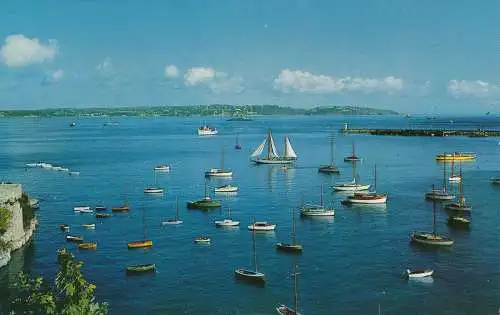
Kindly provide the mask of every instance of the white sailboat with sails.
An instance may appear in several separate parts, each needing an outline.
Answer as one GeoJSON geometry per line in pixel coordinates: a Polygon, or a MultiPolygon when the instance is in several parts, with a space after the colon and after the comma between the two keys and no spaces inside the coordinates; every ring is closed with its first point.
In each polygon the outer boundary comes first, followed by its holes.
{"type": "Polygon", "coordinates": [[[263,141],[255,150],[251,155],[250,158],[252,161],[258,164],[291,164],[298,158],[294,150],[288,137],[285,137],[284,155],[280,156],[276,148],[272,133],[269,127],[268,135],[263,141]],[[267,143],[267,153],[264,157],[260,157],[264,150],[267,143]]]}

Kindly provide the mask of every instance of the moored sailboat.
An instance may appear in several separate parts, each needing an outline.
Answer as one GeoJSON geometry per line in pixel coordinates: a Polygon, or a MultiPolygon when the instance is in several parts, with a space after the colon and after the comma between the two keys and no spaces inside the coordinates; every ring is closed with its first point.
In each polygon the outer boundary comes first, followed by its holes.
{"type": "Polygon", "coordinates": [[[358,178],[356,175],[356,161],[352,162],[352,172],[353,180],[350,182],[337,184],[332,187],[336,191],[362,191],[367,190],[369,189],[371,185],[369,184],[360,183],[358,182],[358,178]]]}
{"type": "Polygon", "coordinates": [[[329,174],[340,174],[340,171],[334,162],[334,138],[333,133],[330,137],[330,164],[327,165],[323,165],[319,167],[318,172],[329,174]]]}
{"type": "Polygon", "coordinates": [[[284,155],[280,156],[276,148],[274,140],[272,133],[271,128],[268,129],[268,135],[258,147],[253,152],[250,157],[251,161],[257,164],[291,164],[298,158],[294,150],[288,137],[285,137],[285,144],[284,155]],[[267,154],[265,157],[259,158],[263,151],[267,142],[267,154]]]}
{"type": "Polygon", "coordinates": [[[470,213],[472,210],[472,206],[466,202],[465,196],[463,190],[463,181],[462,170],[461,165],[460,168],[460,177],[462,180],[459,184],[459,187],[460,195],[457,201],[452,203],[448,204],[445,205],[445,209],[449,211],[454,211],[458,213],[470,213]]]}
{"type": "Polygon", "coordinates": [[[239,134],[237,134],[236,138],[235,149],[237,150],[241,150],[242,148],[241,144],[239,142],[239,134]]]}
{"type": "Polygon", "coordinates": [[[424,245],[439,246],[452,246],[454,242],[451,238],[443,236],[439,236],[436,231],[436,200],[433,200],[433,231],[429,232],[415,231],[410,233],[410,239],[412,243],[424,245]]]}
{"type": "Polygon", "coordinates": [[[323,185],[321,185],[320,199],[320,203],[319,205],[315,204],[307,204],[303,203],[300,210],[300,214],[301,216],[312,217],[331,217],[335,216],[335,209],[325,207],[323,203],[323,185]]]}
{"type": "Polygon", "coordinates": [[[363,205],[378,204],[385,204],[387,201],[387,193],[377,193],[377,177],[376,164],[374,170],[374,191],[364,192],[354,192],[353,196],[349,196],[341,202],[344,204],[359,204],[363,205]]]}
{"type": "Polygon", "coordinates": [[[461,175],[455,174],[454,160],[452,160],[451,167],[451,174],[448,180],[453,183],[457,183],[461,181],[461,175]]]}
{"type": "Polygon", "coordinates": [[[145,220],[144,209],[142,209],[142,215],[143,235],[143,240],[136,241],[130,242],[127,245],[129,249],[140,248],[150,247],[154,245],[153,244],[152,240],[148,240],[147,237],[147,228],[145,220]]]}
{"type": "Polygon", "coordinates": [[[227,169],[224,168],[224,150],[222,147],[221,152],[221,167],[219,168],[212,168],[209,170],[205,172],[205,177],[231,177],[233,173],[231,170],[227,169]]]}
{"type": "Polygon", "coordinates": [[[290,243],[286,243],[280,242],[276,243],[276,249],[278,250],[285,251],[301,253],[303,249],[302,245],[298,244],[296,240],[296,228],[295,213],[292,209],[292,234],[291,232],[292,238],[292,242],[290,243]]]}
{"type": "MultiPolygon", "coordinates": [[[[253,270],[251,269],[245,268],[241,268],[235,269],[235,275],[236,277],[244,280],[261,282],[265,282],[265,274],[263,273],[258,271],[257,255],[256,251],[255,230],[252,230],[252,239],[253,247],[252,245],[253,259],[253,270]]],[[[256,223],[254,218],[254,224],[256,223]]]]}
{"type": "Polygon", "coordinates": [[[221,203],[219,200],[215,200],[211,198],[208,196],[207,185],[207,181],[205,181],[205,195],[203,199],[195,201],[188,201],[187,204],[187,208],[192,209],[202,209],[217,208],[221,207],[221,203]]]}
{"type": "Polygon", "coordinates": [[[231,215],[231,210],[232,209],[228,208],[228,217],[222,220],[216,220],[215,223],[216,227],[232,227],[239,226],[241,222],[232,220],[231,215]]]}
{"type": "Polygon", "coordinates": [[[157,183],[157,179],[156,172],[154,172],[154,185],[152,186],[147,187],[144,189],[144,193],[149,194],[162,194],[164,191],[164,189],[158,186],[157,183]]]}
{"type": "Polygon", "coordinates": [[[276,308],[277,313],[283,315],[302,315],[299,311],[299,305],[298,284],[298,277],[299,273],[297,271],[297,267],[294,263],[294,269],[292,275],[294,279],[294,306],[293,310],[291,307],[281,304],[277,307],[276,308]]]}
{"type": "Polygon", "coordinates": [[[447,189],[446,167],[446,164],[443,164],[443,176],[442,187],[440,190],[433,187],[433,189],[425,194],[425,198],[429,200],[444,201],[448,201],[452,200],[456,198],[456,196],[448,192],[447,189]]]}
{"type": "Polygon", "coordinates": [[[168,219],[162,222],[163,225],[175,225],[182,224],[183,222],[179,217],[179,206],[178,197],[176,197],[176,215],[174,219],[168,219]]]}
{"type": "Polygon", "coordinates": [[[352,151],[351,155],[344,157],[344,161],[347,162],[356,162],[361,161],[361,158],[356,155],[355,152],[355,145],[353,141],[352,146],[352,151]]]}

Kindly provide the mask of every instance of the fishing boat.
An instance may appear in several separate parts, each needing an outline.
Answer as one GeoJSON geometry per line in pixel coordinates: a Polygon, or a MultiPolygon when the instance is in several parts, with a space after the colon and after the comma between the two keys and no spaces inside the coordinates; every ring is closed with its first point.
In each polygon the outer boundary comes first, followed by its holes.
{"type": "Polygon", "coordinates": [[[294,270],[292,274],[292,275],[294,279],[294,307],[293,309],[290,307],[283,304],[278,305],[276,308],[277,313],[283,315],[302,315],[299,311],[299,304],[298,283],[298,277],[299,273],[297,271],[297,267],[294,263],[294,270]]]}
{"type": "Polygon", "coordinates": [[[222,220],[216,220],[215,223],[216,227],[233,227],[241,225],[239,221],[235,221],[231,219],[231,210],[232,209],[228,208],[228,217],[222,220]]]}
{"type": "Polygon", "coordinates": [[[129,205],[126,203],[118,207],[114,207],[111,209],[113,213],[114,212],[128,212],[129,210],[129,205]]]}
{"type": "Polygon", "coordinates": [[[376,165],[375,164],[374,173],[374,190],[367,192],[354,192],[353,196],[349,196],[341,202],[344,204],[350,205],[353,204],[367,205],[374,204],[385,204],[387,201],[387,193],[377,193],[376,185],[377,179],[376,165]]]}
{"type": "Polygon", "coordinates": [[[457,183],[461,181],[461,176],[459,174],[455,174],[454,160],[452,160],[451,163],[451,174],[448,180],[453,183],[457,183]]]}
{"type": "Polygon", "coordinates": [[[194,243],[199,244],[210,244],[211,240],[211,238],[207,236],[199,236],[194,239],[194,243]]]}
{"type": "Polygon", "coordinates": [[[451,238],[443,236],[439,236],[436,231],[436,200],[433,200],[433,232],[425,232],[419,231],[421,232],[415,231],[410,233],[410,239],[412,243],[424,245],[437,246],[452,246],[454,242],[451,238]]]}
{"type": "Polygon", "coordinates": [[[106,213],[96,213],[95,216],[97,218],[108,218],[112,217],[112,214],[106,213]]]}
{"type": "Polygon", "coordinates": [[[154,172],[154,185],[146,188],[144,189],[144,193],[149,194],[161,194],[165,191],[163,190],[165,189],[158,187],[157,183],[157,179],[156,172],[154,172]]]}
{"type": "Polygon", "coordinates": [[[460,194],[457,201],[452,203],[447,204],[444,206],[446,210],[451,211],[463,213],[470,213],[472,210],[472,206],[466,201],[463,189],[463,178],[461,164],[460,167],[460,171],[459,175],[462,180],[459,184],[459,194],[460,194]]]}
{"type": "Polygon", "coordinates": [[[205,181],[205,195],[203,199],[195,201],[188,201],[187,204],[187,208],[192,209],[203,209],[216,208],[221,207],[221,202],[218,200],[211,199],[208,195],[207,186],[207,181],[205,181]]]}
{"type": "Polygon", "coordinates": [[[425,198],[429,200],[444,201],[450,201],[456,198],[457,197],[453,194],[449,193],[447,190],[447,185],[446,168],[446,164],[443,164],[443,175],[442,188],[440,189],[433,189],[425,194],[425,198]]]}
{"type": "Polygon", "coordinates": [[[95,224],[93,223],[91,224],[82,224],[82,227],[86,229],[95,229],[95,224]]]}
{"type": "Polygon", "coordinates": [[[500,185],[500,177],[495,177],[490,179],[491,183],[491,184],[496,185],[500,185]]]}
{"type": "Polygon", "coordinates": [[[95,206],[94,211],[97,212],[106,211],[107,209],[107,207],[105,206],[95,206]]]}
{"type": "Polygon", "coordinates": [[[129,275],[139,274],[146,273],[150,273],[155,272],[156,269],[155,264],[140,264],[142,265],[137,265],[127,266],[126,269],[126,274],[129,275]]]}
{"type": "Polygon", "coordinates": [[[258,221],[260,222],[255,222],[249,225],[248,224],[248,229],[252,231],[274,231],[276,227],[276,224],[272,224],[268,222],[264,221],[258,221]]]}
{"type": "Polygon", "coordinates": [[[150,247],[154,245],[153,244],[152,240],[148,240],[147,237],[147,228],[146,224],[145,219],[144,209],[142,209],[142,215],[143,235],[143,240],[136,241],[130,242],[127,245],[129,249],[140,248],[150,247]]]}
{"type": "Polygon", "coordinates": [[[318,172],[329,174],[340,174],[340,171],[334,162],[334,138],[333,133],[330,137],[330,164],[327,165],[323,165],[319,167],[318,172]]]}
{"type": "Polygon", "coordinates": [[[263,141],[253,152],[250,157],[251,161],[257,164],[290,164],[297,160],[297,156],[292,146],[288,137],[285,137],[284,155],[280,156],[276,148],[274,140],[272,134],[271,128],[269,128],[267,137],[263,141]],[[267,142],[267,154],[264,158],[259,158],[263,151],[267,142]]]}
{"type": "Polygon", "coordinates": [[[408,269],[406,271],[406,277],[410,279],[415,278],[421,278],[432,277],[432,276],[434,272],[432,269],[422,269],[420,270],[416,269],[412,270],[408,269]]]}
{"type": "Polygon", "coordinates": [[[362,191],[367,190],[369,189],[371,185],[367,184],[359,183],[359,176],[357,176],[356,171],[356,161],[352,162],[352,173],[353,179],[351,182],[336,184],[332,188],[336,191],[362,191]]]}
{"type": "Polygon", "coordinates": [[[168,165],[158,165],[154,167],[154,170],[158,172],[169,172],[170,170],[170,166],[168,165]]]}
{"type": "Polygon", "coordinates": [[[65,232],[69,232],[70,228],[71,227],[67,224],[60,224],[59,226],[62,231],[65,232]]]}
{"type": "Polygon", "coordinates": [[[78,246],[79,249],[84,250],[93,250],[97,249],[97,243],[95,242],[89,242],[87,243],[80,243],[78,246]]]}
{"type": "Polygon", "coordinates": [[[302,252],[303,248],[303,246],[297,243],[296,238],[296,226],[295,215],[295,211],[292,210],[292,232],[291,234],[292,238],[292,242],[290,243],[286,243],[280,242],[276,243],[276,249],[282,251],[296,252],[298,253],[302,252]]]}
{"type": "Polygon", "coordinates": [[[218,193],[223,193],[238,192],[239,188],[237,186],[229,185],[231,184],[227,184],[215,188],[215,192],[218,193]]]}
{"type": "Polygon", "coordinates": [[[198,136],[209,136],[216,135],[218,134],[218,130],[214,127],[213,128],[207,125],[203,125],[198,128],[198,136]]]}
{"type": "Polygon", "coordinates": [[[355,146],[353,141],[352,146],[352,151],[351,155],[344,157],[344,161],[347,162],[356,162],[361,161],[361,158],[356,155],[355,152],[355,146]]]}
{"type": "MultiPolygon", "coordinates": [[[[253,259],[253,271],[252,269],[242,268],[235,269],[235,275],[237,278],[250,281],[265,282],[265,274],[261,272],[258,271],[257,255],[256,251],[255,230],[252,230],[252,241],[253,247],[252,245],[253,259]]],[[[254,217],[254,224],[256,223],[254,217]]]]}
{"type": "Polygon", "coordinates": [[[212,168],[209,170],[205,172],[205,177],[231,177],[233,173],[231,170],[226,170],[224,167],[224,150],[222,147],[221,152],[221,167],[219,168],[212,168]]]}
{"type": "Polygon", "coordinates": [[[83,242],[83,238],[82,236],[66,235],[66,241],[69,242],[74,242],[79,243],[83,242]]]}
{"type": "Polygon", "coordinates": [[[239,142],[239,134],[237,134],[236,138],[235,149],[237,150],[241,150],[242,148],[241,144],[239,142]]]}
{"type": "Polygon", "coordinates": [[[175,225],[182,224],[183,222],[179,217],[179,206],[178,197],[176,197],[176,215],[174,219],[169,219],[162,222],[163,225],[175,225]]]}
{"type": "Polygon", "coordinates": [[[74,207],[74,212],[92,212],[92,209],[88,206],[78,206],[74,207]]]}
{"type": "Polygon", "coordinates": [[[462,216],[454,215],[450,215],[447,220],[447,224],[452,227],[463,228],[469,228],[471,220],[468,218],[462,216]]]}
{"type": "Polygon", "coordinates": [[[458,152],[448,153],[444,152],[446,153],[441,153],[436,155],[435,158],[438,161],[454,161],[452,160],[459,161],[470,161],[475,160],[477,156],[476,155],[475,153],[467,152],[458,152]]]}
{"type": "Polygon", "coordinates": [[[332,208],[328,208],[323,205],[323,185],[321,185],[320,199],[320,203],[319,205],[313,204],[305,204],[303,201],[301,207],[300,214],[301,216],[312,217],[331,217],[335,216],[335,210],[332,208]]]}

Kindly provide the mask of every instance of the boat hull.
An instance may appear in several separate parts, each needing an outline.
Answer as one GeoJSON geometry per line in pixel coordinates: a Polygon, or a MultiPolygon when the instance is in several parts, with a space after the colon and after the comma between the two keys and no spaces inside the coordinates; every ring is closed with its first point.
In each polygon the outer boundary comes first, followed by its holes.
{"type": "Polygon", "coordinates": [[[83,237],[76,236],[72,236],[68,235],[67,237],[66,235],[66,241],[69,242],[79,243],[83,242],[83,237]]]}
{"type": "Polygon", "coordinates": [[[98,213],[94,216],[97,218],[109,218],[113,216],[111,214],[103,213],[98,213]]]}
{"type": "Polygon", "coordinates": [[[164,190],[160,188],[146,188],[145,190],[144,188],[144,193],[147,194],[160,194],[164,192],[164,190]]]}
{"type": "Polygon", "coordinates": [[[235,272],[235,276],[240,279],[249,281],[264,282],[265,282],[265,274],[260,272],[248,270],[246,269],[236,269],[235,272]]]}
{"type": "Polygon", "coordinates": [[[216,227],[232,227],[239,226],[240,224],[240,222],[238,221],[227,220],[224,220],[220,221],[215,221],[215,222],[216,227]]]}
{"type": "Polygon", "coordinates": [[[225,172],[205,172],[205,177],[232,177],[233,173],[232,171],[229,171],[225,172]]]}
{"type": "Polygon", "coordinates": [[[127,245],[129,249],[142,248],[149,247],[153,246],[153,244],[152,240],[143,240],[145,241],[141,241],[129,242],[127,245]]]}
{"type": "Polygon", "coordinates": [[[129,275],[134,275],[147,273],[151,273],[156,271],[156,269],[155,264],[146,264],[142,265],[138,265],[130,266],[126,267],[126,274],[129,275]]]}
{"type": "Polygon", "coordinates": [[[248,225],[248,230],[253,231],[274,231],[276,227],[276,225],[275,224],[271,224],[263,226],[256,225],[252,224],[248,225]]]}
{"type": "Polygon", "coordinates": [[[230,186],[232,187],[221,187],[215,188],[215,192],[218,193],[225,193],[238,192],[239,188],[234,186],[230,186]]]}
{"type": "Polygon", "coordinates": [[[80,243],[78,246],[79,249],[82,250],[96,250],[97,248],[97,243],[80,243]]]}
{"type": "Polygon", "coordinates": [[[472,207],[468,206],[464,206],[457,204],[452,203],[454,204],[449,204],[445,205],[445,209],[449,211],[466,212],[470,212],[472,211],[472,207]]]}
{"type": "Polygon", "coordinates": [[[220,201],[214,200],[213,200],[209,202],[201,201],[193,201],[187,202],[187,207],[191,209],[202,209],[217,208],[221,207],[221,205],[220,201]]]}
{"type": "Polygon", "coordinates": [[[277,313],[283,315],[301,315],[301,313],[299,313],[289,307],[285,305],[282,304],[277,307],[276,308],[277,313]]]}
{"type": "Polygon", "coordinates": [[[424,233],[412,232],[414,233],[410,233],[410,240],[414,243],[423,245],[438,246],[452,246],[454,242],[453,240],[448,238],[438,237],[436,238],[432,236],[432,233],[422,232],[424,233]]]}
{"type": "Polygon", "coordinates": [[[434,271],[430,269],[422,270],[411,270],[407,269],[406,272],[407,277],[410,279],[416,279],[430,277],[433,275],[434,271]]]}
{"type": "Polygon", "coordinates": [[[302,245],[296,244],[288,244],[280,242],[279,242],[277,243],[276,244],[276,249],[281,251],[294,252],[298,252],[298,253],[302,252],[303,248],[302,245]]]}
{"type": "Polygon", "coordinates": [[[82,224],[82,227],[86,229],[95,229],[95,224],[82,224]]]}
{"type": "Polygon", "coordinates": [[[470,227],[470,220],[465,218],[460,217],[450,216],[447,220],[447,224],[450,226],[460,228],[466,228],[466,229],[470,227]]]}
{"type": "Polygon", "coordinates": [[[257,164],[292,164],[297,160],[293,159],[274,159],[270,160],[266,159],[252,159],[253,162],[257,164]]]}
{"type": "Polygon", "coordinates": [[[169,220],[167,221],[163,221],[162,224],[165,225],[176,225],[181,224],[184,222],[180,220],[169,220]]]}
{"type": "Polygon", "coordinates": [[[343,203],[348,204],[368,204],[366,205],[373,204],[385,204],[387,201],[387,197],[386,195],[382,195],[375,197],[375,196],[367,198],[352,196],[347,199],[343,201],[343,203]]]}
{"type": "Polygon", "coordinates": [[[330,165],[326,166],[321,166],[318,170],[318,172],[328,174],[340,174],[340,170],[334,165],[330,165]]]}
{"type": "Polygon", "coordinates": [[[444,201],[449,201],[455,199],[456,197],[457,196],[441,192],[429,192],[425,194],[425,198],[429,200],[444,201]]]}
{"type": "Polygon", "coordinates": [[[369,189],[371,185],[369,184],[353,184],[347,183],[349,184],[339,184],[334,186],[333,189],[336,191],[360,191],[367,190],[369,189]]]}

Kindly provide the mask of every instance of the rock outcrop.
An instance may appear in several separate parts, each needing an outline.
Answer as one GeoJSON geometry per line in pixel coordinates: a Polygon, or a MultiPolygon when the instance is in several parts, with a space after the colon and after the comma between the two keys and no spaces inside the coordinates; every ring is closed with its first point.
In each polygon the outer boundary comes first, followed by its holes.
{"type": "Polygon", "coordinates": [[[10,260],[10,253],[24,246],[31,238],[35,230],[37,223],[36,218],[32,220],[26,228],[23,221],[23,211],[20,202],[22,195],[22,188],[20,184],[6,184],[2,183],[0,186],[0,207],[9,210],[12,214],[8,228],[3,235],[0,236],[0,240],[9,244],[9,249],[5,251],[0,251],[0,268],[6,265],[10,260]]]}

